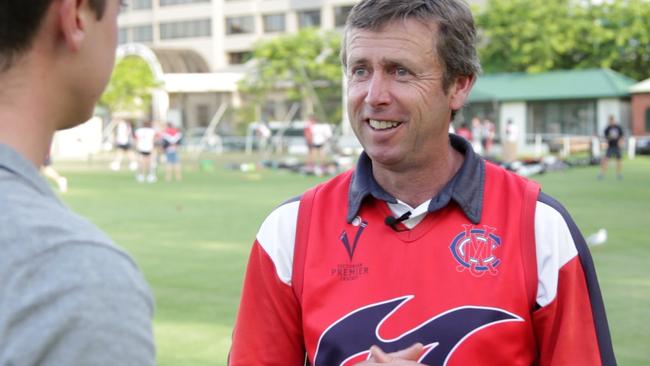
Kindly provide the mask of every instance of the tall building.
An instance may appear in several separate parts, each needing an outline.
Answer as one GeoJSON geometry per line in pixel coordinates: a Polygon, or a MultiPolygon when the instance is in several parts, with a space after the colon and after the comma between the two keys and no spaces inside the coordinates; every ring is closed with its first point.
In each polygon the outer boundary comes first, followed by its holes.
{"type": "Polygon", "coordinates": [[[142,43],[156,49],[188,49],[196,51],[207,63],[211,71],[235,70],[249,59],[253,45],[256,41],[270,38],[283,33],[292,33],[304,27],[317,27],[328,30],[340,28],[344,25],[348,13],[357,0],[132,0],[119,17],[119,40],[122,44],[132,42],[142,43]]]}

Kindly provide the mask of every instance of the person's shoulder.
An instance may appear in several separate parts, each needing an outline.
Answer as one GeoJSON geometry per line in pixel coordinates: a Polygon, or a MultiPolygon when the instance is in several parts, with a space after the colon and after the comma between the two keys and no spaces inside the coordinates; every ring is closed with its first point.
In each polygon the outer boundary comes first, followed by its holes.
{"type": "Polygon", "coordinates": [[[334,177],[327,181],[312,187],[299,195],[290,198],[284,201],[273,209],[266,218],[262,224],[260,232],[265,232],[276,231],[276,227],[291,227],[295,228],[295,223],[297,219],[300,204],[304,197],[311,194],[316,194],[321,191],[335,189],[344,186],[346,189],[353,171],[346,171],[334,177]]]}
{"type": "Polygon", "coordinates": [[[580,230],[568,211],[558,200],[543,192],[539,194],[535,212],[535,232],[538,262],[538,267],[548,266],[550,262],[559,267],[563,266],[581,253],[580,256],[588,253],[587,246],[580,230]]]}
{"type": "Polygon", "coordinates": [[[539,226],[543,223],[555,227],[565,228],[568,233],[574,231],[577,233],[579,231],[568,210],[562,203],[550,195],[543,191],[540,191],[537,201],[536,216],[536,225],[539,226]]]}
{"type": "Polygon", "coordinates": [[[558,200],[551,195],[543,191],[541,191],[538,197],[538,204],[541,203],[551,207],[552,210],[555,211],[560,214],[563,213],[567,213],[568,215],[568,212],[563,204],[558,200]]]}
{"type": "Polygon", "coordinates": [[[261,225],[256,238],[261,242],[266,242],[269,240],[259,240],[261,239],[271,237],[276,237],[282,233],[280,232],[287,232],[286,228],[291,228],[295,229],[300,201],[302,196],[295,196],[283,202],[272,210],[265,218],[261,225]]]}
{"type": "Polygon", "coordinates": [[[17,192],[14,188],[11,195],[0,195],[0,225],[3,229],[0,235],[0,243],[4,252],[0,263],[5,262],[3,268],[26,265],[40,257],[54,255],[60,259],[66,257],[73,261],[77,260],[81,261],[88,260],[90,252],[103,258],[104,264],[137,271],[135,264],[127,254],[117,246],[113,242],[107,235],[88,220],[75,213],[53,197],[44,194],[40,195],[35,191],[31,191],[27,188],[24,192],[17,192]]]}
{"type": "MultiPolygon", "coordinates": [[[[22,256],[3,267],[8,270],[7,278],[11,278],[11,282],[18,288],[57,292],[56,289],[69,290],[80,293],[129,292],[129,296],[137,296],[145,300],[152,309],[153,304],[150,298],[150,290],[137,266],[130,256],[110,242],[100,243],[92,240],[59,242],[54,245],[46,245],[35,251],[33,247],[29,252],[30,256],[22,256]]],[[[88,301],[94,302],[100,299],[83,297],[88,301]]]]}
{"type": "Polygon", "coordinates": [[[486,174],[498,176],[502,178],[508,178],[509,180],[518,182],[522,184],[526,184],[529,180],[529,179],[518,174],[514,171],[506,169],[506,167],[502,166],[495,162],[485,159],[481,158],[484,162],[486,170],[486,174]]]}
{"type": "MultiPolygon", "coordinates": [[[[12,219],[17,228],[11,235],[19,238],[0,238],[0,246],[5,250],[0,260],[0,275],[3,280],[0,286],[0,304],[7,319],[12,319],[11,326],[5,330],[10,334],[29,334],[32,340],[28,344],[20,337],[10,337],[11,347],[24,350],[36,355],[48,353],[52,357],[60,357],[60,364],[73,365],[91,364],[96,365],[122,364],[127,365],[153,365],[155,356],[150,324],[154,309],[154,304],[150,289],[136,265],[127,254],[118,248],[92,225],[76,218],[53,217],[50,223],[37,218],[21,225],[12,219]],[[62,341],[53,347],[42,342],[54,335],[62,341]],[[73,345],[77,353],[67,354],[60,351],[64,344],[73,345]],[[83,233],[69,233],[81,229],[83,233]],[[57,224],[68,229],[57,229],[57,224]]],[[[66,216],[65,212],[52,210],[48,213],[66,216]]]]}
{"type": "Polygon", "coordinates": [[[39,200],[9,200],[4,194],[0,199],[2,208],[10,208],[0,213],[0,245],[3,249],[3,254],[0,258],[0,277],[23,283],[19,288],[32,288],[36,286],[81,288],[89,286],[101,286],[134,291],[147,298],[149,290],[138,267],[131,257],[119,247],[102,231],[89,221],[73,212],[52,198],[46,197],[39,200]]]}

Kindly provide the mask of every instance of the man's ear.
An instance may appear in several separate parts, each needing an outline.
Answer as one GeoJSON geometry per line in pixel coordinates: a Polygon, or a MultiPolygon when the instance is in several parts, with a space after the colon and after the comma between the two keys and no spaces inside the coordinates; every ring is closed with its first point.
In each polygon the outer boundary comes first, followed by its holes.
{"type": "Polygon", "coordinates": [[[462,108],[473,86],[477,76],[469,75],[466,76],[458,76],[454,81],[449,90],[450,96],[450,108],[453,110],[458,110],[462,108]]]}
{"type": "Polygon", "coordinates": [[[86,34],[85,34],[87,23],[87,15],[83,7],[87,5],[85,0],[60,0],[58,12],[58,20],[63,38],[66,45],[70,51],[77,51],[80,49],[86,34]]]}

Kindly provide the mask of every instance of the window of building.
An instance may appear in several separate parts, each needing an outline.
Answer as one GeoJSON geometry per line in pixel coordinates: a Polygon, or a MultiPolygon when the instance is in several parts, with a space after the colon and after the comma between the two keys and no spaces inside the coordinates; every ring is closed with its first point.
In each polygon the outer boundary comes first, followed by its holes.
{"type": "Polygon", "coordinates": [[[232,52],[228,53],[229,64],[234,65],[243,64],[250,60],[252,57],[252,52],[248,51],[242,51],[238,52],[232,52]]]}
{"type": "Polygon", "coordinates": [[[151,9],[152,7],[152,0],[131,0],[131,6],[133,10],[144,9],[151,9]]]}
{"type": "Polygon", "coordinates": [[[124,44],[129,42],[129,29],[127,28],[119,28],[118,33],[118,44],[124,44]]]}
{"type": "Polygon", "coordinates": [[[285,29],[285,14],[270,14],[263,16],[264,31],[265,33],[276,32],[283,32],[285,29]]]}
{"type": "Polygon", "coordinates": [[[160,26],[160,39],[166,39],[191,38],[203,37],[207,37],[211,35],[211,19],[201,19],[197,20],[175,22],[161,23],[160,26]]]}
{"type": "Polygon", "coordinates": [[[160,6],[180,5],[182,4],[203,3],[208,3],[212,1],[210,0],[160,0],[160,6]]]}
{"type": "Polygon", "coordinates": [[[320,27],[321,23],[321,17],[320,10],[316,9],[317,10],[312,10],[302,11],[298,12],[298,18],[299,28],[314,27],[320,27]]]}
{"type": "Polygon", "coordinates": [[[650,132],[650,108],[647,108],[645,112],[645,130],[646,132],[650,132]]]}
{"type": "MultiPolygon", "coordinates": [[[[497,106],[493,103],[478,103],[474,102],[467,105],[460,110],[460,113],[457,113],[453,121],[453,126],[457,129],[465,124],[471,129],[471,122],[472,118],[477,117],[481,120],[488,119],[494,123],[497,131],[500,130],[497,106]]],[[[498,133],[496,137],[498,138],[498,133]]]]}
{"type": "Polygon", "coordinates": [[[596,102],[592,100],[584,100],[582,101],[573,101],[539,102],[529,103],[529,112],[527,124],[527,133],[532,134],[552,135],[559,134],[580,135],[591,136],[598,133],[597,128],[597,120],[596,116],[597,112],[596,102]]]}
{"type": "Polygon", "coordinates": [[[226,18],[226,34],[230,35],[239,34],[243,34],[254,33],[254,16],[241,16],[239,17],[230,17],[226,18]]]}
{"type": "Polygon", "coordinates": [[[134,42],[153,42],[153,29],[152,25],[143,25],[141,26],[136,26],[132,28],[132,36],[134,42]]]}
{"type": "Polygon", "coordinates": [[[197,120],[201,126],[207,126],[210,122],[210,106],[205,104],[199,104],[196,106],[196,110],[197,120]]]}
{"type": "Polygon", "coordinates": [[[339,6],[334,8],[335,16],[335,26],[337,27],[341,27],[345,25],[347,18],[353,7],[354,6],[339,6]]]}

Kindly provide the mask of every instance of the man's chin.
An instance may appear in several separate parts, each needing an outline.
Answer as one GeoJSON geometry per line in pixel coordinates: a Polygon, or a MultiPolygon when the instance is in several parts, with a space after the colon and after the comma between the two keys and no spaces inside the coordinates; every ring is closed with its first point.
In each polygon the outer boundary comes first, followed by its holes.
{"type": "Polygon", "coordinates": [[[380,149],[375,150],[366,150],[366,153],[373,162],[373,163],[380,164],[386,166],[391,166],[399,163],[400,159],[393,153],[380,149]]]}

